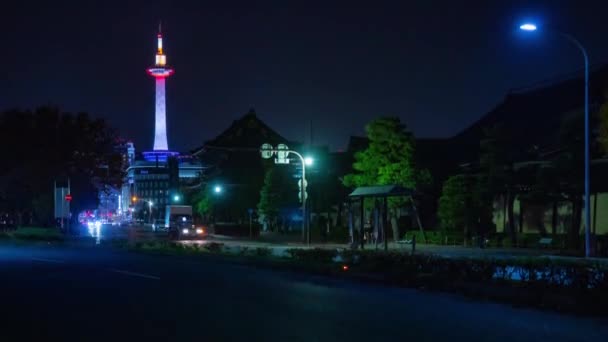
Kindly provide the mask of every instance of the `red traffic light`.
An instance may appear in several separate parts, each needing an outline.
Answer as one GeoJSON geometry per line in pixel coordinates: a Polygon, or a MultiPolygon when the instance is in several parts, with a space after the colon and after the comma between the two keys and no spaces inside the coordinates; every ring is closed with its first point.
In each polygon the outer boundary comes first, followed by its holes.
{"type": "Polygon", "coordinates": [[[72,198],[71,194],[66,194],[65,196],[65,200],[69,202],[70,200],[71,202],[72,198]]]}

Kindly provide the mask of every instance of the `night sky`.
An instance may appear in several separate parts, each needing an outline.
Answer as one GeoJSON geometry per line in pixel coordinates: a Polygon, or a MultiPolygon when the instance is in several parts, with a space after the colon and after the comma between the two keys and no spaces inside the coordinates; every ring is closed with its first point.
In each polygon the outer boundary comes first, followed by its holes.
{"type": "Polygon", "coordinates": [[[318,2],[279,1],[265,4],[255,1],[171,1],[119,1],[45,1],[38,4],[31,1],[12,1],[3,4],[0,12],[1,60],[0,83],[0,109],[28,108],[51,103],[69,111],[85,111],[108,120],[124,137],[133,139],[139,151],[151,149],[153,136],[154,81],[144,70],[154,62],[155,35],[159,20],[163,21],[164,45],[169,64],[177,70],[167,83],[167,105],[170,147],[177,150],[189,150],[214,137],[254,106],[261,119],[289,139],[307,141],[312,119],[314,143],[328,144],[334,149],[345,148],[349,135],[362,134],[365,123],[380,115],[397,115],[420,137],[445,137],[458,133],[500,102],[508,90],[569,74],[580,69],[582,61],[578,51],[566,41],[540,32],[528,36],[516,30],[519,20],[527,18],[572,33],[588,47],[592,64],[608,63],[608,0],[536,1],[496,0],[479,1],[431,0],[387,2],[380,1],[318,2]]]}

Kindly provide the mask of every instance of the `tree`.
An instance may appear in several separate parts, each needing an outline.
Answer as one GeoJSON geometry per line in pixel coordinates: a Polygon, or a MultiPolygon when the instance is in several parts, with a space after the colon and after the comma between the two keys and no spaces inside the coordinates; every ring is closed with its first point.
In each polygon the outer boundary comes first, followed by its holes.
{"type": "Polygon", "coordinates": [[[481,229],[492,226],[493,208],[493,201],[497,195],[502,195],[506,205],[507,226],[506,228],[513,242],[516,240],[516,232],[514,222],[514,216],[513,212],[516,193],[516,188],[513,161],[509,147],[511,144],[508,134],[501,123],[490,127],[484,128],[484,136],[480,143],[480,158],[479,163],[480,167],[476,189],[481,201],[480,206],[478,206],[479,211],[481,229]]]}
{"type": "Polygon", "coordinates": [[[71,204],[72,212],[96,206],[97,192],[100,185],[108,184],[118,186],[122,178],[120,157],[115,151],[116,134],[103,120],[93,119],[86,113],[71,114],[62,112],[56,107],[40,107],[33,111],[10,110],[0,114],[0,150],[4,164],[0,171],[0,195],[4,204],[0,209],[12,213],[20,218],[21,223],[36,223],[43,224],[50,221],[49,198],[52,200],[53,181],[70,178],[74,199],[71,204]]]}
{"type": "Polygon", "coordinates": [[[208,223],[214,208],[215,200],[214,202],[215,197],[214,197],[208,184],[203,184],[198,192],[193,195],[192,203],[194,203],[194,209],[202,218],[204,222],[208,223]]]}
{"type": "Polygon", "coordinates": [[[415,145],[413,136],[407,129],[405,125],[400,122],[399,118],[389,117],[374,120],[366,126],[366,131],[369,142],[367,149],[356,153],[353,168],[355,172],[344,177],[344,185],[351,187],[394,184],[413,189],[419,182],[427,182],[431,179],[427,170],[416,170],[413,156],[415,145]]]}
{"type": "Polygon", "coordinates": [[[448,178],[444,183],[441,196],[439,202],[438,214],[442,230],[449,231],[464,231],[466,237],[470,236],[471,231],[476,224],[479,208],[479,202],[474,193],[478,182],[475,176],[464,174],[459,174],[448,178]]]}
{"type": "Polygon", "coordinates": [[[295,206],[295,198],[297,191],[294,186],[295,182],[289,175],[286,168],[270,167],[266,172],[264,179],[264,183],[260,192],[260,200],[258,204],[258,212],[265,222],[269,225],[271,230],[277,230],[280,223],[284,231],[288,220],[289,213],[295,206]]]}
{"type": "MultiPolygon", "coordinates": [[[[348,187],[383,185],[397,185],[413,189],[418,185],[430,183],[431,178],[428,171],[417,169],[414,160],[415,141],[413,135],[407,129],[406,125],[402,123],[398,117],[384,117],[372,121],[366,127],[366,131],[369,142],[368,147],[364,150],[356,153],[353,168],[355,172],[345,176],[343,180],[344,185],[348,187]]],[[[397,208],[404,206],[404,199],[391,198],[388,205],[391,210],[391,221],[394,239],[398,239],[397,232],[397,208]]]]}

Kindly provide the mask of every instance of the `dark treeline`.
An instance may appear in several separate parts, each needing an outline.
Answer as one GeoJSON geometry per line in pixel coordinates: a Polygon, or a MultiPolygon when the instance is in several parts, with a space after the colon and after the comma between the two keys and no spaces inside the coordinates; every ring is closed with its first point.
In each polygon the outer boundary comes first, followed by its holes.
{"type": "Polygon", "coordinates": [[[120,181],[121,157],[115,151],[117,135],[103,120],[91,118],[87,113],[66,113],[55,107],[40,107],[33,111],[25,110],[9,110],[0,114],[0,153],[2,160],[0,171],[0,213],[10,216],[17,225],[38,224],[47,225],[53,223],[53,185],[55,181],[66,181],[69,177],[73,196],[72,213],[76,213],[83,209],[96,207],[98,190],[101,184],[112,184],[117,185],[120,181]]]}

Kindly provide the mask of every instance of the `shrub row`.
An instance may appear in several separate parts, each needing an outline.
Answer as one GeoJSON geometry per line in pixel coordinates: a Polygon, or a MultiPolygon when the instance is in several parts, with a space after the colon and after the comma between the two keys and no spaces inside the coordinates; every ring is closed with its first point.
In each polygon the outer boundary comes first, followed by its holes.
{"type": "Polygon", "coordinates": [[[534,258],[504,259],[469,259],[447,258],[430,255],[413,255],[395,252],[383,252],[347,250],[339,252],[334,250],[320,249],[292,249],[288,251],[292,259],[312,262],[325,263],[331,263],[339,255],[344,263],[350,264],[353,269],[363,272],[378,273],[401,280],[413,281],[421,275],[430,275],[437,280],[469,282],[504,282],[524,284],[528,286],[536,286],[540,288],[566,288],[584,292],[595,291],[603,291],[608,294],[608,266],[603,263],[580,261],[572,261],[568,259],[534,258]]]}

